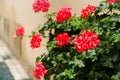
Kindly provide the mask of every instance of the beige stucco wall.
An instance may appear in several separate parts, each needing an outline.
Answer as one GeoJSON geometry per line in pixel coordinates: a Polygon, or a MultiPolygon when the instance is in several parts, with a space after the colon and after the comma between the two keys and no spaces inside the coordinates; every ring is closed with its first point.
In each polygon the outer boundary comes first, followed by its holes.
{"type": "MultiPolygon", "coordinates": [[[[44,16],[43,18],[44,13],[34,13],[32,9],[32,6],[33,0],[0,0],[0,16],[1,14],[3,18],[4,17],[15,23],[17,23],[21,24],[25,27],[26,35],[30,34],[32,30],[36,28],[39,24],[42,24],[45,20],[44,16]]],[[[62,7],[62,6],[66,5],[70,5],[72,8],[72,12],[78,14],[76,15],[80,15],[80,13],[81,9],[85,7],[89,4],[95,5],[99,5],[97,4],[102,0],[50,0],[51,4],[50,12],[55,11],[56,11],[62,7]]],[[[41,46],[41,48],[37,49],[32,49],[28,46],[30,45],[29,43],[30,39],[26,38],[23,38],[22,40],[22,44],[19,46],[22,46],[21,49],[20,48],[16,48],[22,50],[21,51],[21,59],[26,63],[30,63],[28,64],[33,65],[35,61],[36,56],[37,56],[46,51],[45,46],[41,46]]],[[[14,30],[11,30],[11,35],[12,35],[14,30]]],[[[12,26],[9,27],[13,29],[16,29],[14,28],[16,27],[12,28],[12,26]]],[[[14,42],[16,41],[12,41],[13,44],[15,44],[14,42]]],[[[12,36],[10,37],[11,39],[9,40],[12,40],[12,36]]],[[[44,40],[43,43],[47,41],[45,40],[44,40]]]]}

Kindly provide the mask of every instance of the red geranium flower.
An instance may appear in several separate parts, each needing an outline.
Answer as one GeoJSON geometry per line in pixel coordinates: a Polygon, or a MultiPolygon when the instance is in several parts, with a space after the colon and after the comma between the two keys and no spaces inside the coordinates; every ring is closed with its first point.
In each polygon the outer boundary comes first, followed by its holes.
{"type": "Polygon", "coordinates": [[[69,6],[64,6],[62,9],[57,12],[56,16],[56,20],[60,23],[62,23],[64,21],[69,19],[70,17],[71,19],[71,7],[69,6]]]}
{"type": "Polygon", "coordinates": [[[64,33],[59,34],[56,36],[57,44],[57,45],[62,47],[69,44],[71,40],[71,39],[68,34],[69,33],[64,32],[64,33]]]}
{"type": "Polygon", "coordinates": [[[47,74],[48,70],[46,69],[45,68],[45,67],[42,62],[37,63],[34,65],[36,65],[34,70],[33,73],[34,71],[34,76],[37,80],[41,80],[41,77],[43,77],[47,74]]]}
{"type": "Polygon", "coordinates": [[[34,0],[33,7],[34,12],[39,12],[40,11],[44,12],[48,12],[49,6],[50,8],[50,4],[48,0],[34,0]]]}
{"type": "Polygon", "coordinates": [[[111,4],[117,2],[119,0],[107,0],[107,2],[109,2],[111,4]]]}
{"type": "Polygon", "coordinates": [[[14,39],[18,37],[16,36],[23,36],[25,32],[24,27],[22,26],[18,26],[20,27],[17,27],[14,33],[13,37],[14,39]]]}
{"type": "Polygon", "coordinates": [[[82,9],[81,16],[83,18],[85,18],[89,16],[88,10],[86,9],[82,9]]]}
{"type": "Polygon", "coordinates": [[[74,44],[75,48],[77,51],[82,53],[84,51],[88,50],[92,48],[96,48],[99,44],[100,43],[100,39],[99,39],[97,34],[96,34],[91,30],[85,31],[87,30],[82,30],[81,32],[81,36],[76,36],[74,40],[74,44]]]}
{"type": "Polygon", "coordinates": [[[96,7],[94,6],[89,5],[85,8],[87,9],[82,9],[80,17],[81,16],[83,18],[85,18],[94,13],[95,13],[96,9],[96,7]]]}
{"type": "Polygon", "coordinates": [[[33,48],[39,48],[40,47],[40,43],[42,40],[41,35],[38,33],[36,33],[36,34],[32,36],[32,38],[30,42],[31,45],[29,45],[33,48]]]}
{"type": "Polygon", "coordinates": [[[95,13],[96,9],[96,7],[94,6],[88,5],[86,9],[88,10],[89,14],[95,13]]]}

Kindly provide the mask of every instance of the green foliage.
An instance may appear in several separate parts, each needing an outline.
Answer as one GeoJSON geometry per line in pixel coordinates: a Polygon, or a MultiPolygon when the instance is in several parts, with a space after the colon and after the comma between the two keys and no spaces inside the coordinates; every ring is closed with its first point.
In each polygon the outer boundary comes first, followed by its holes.
{"type": "Polygon", "coordinates": [[[49,39],[47,43],[48,54],[45,54],[45,55],[41,57],[37,57],[36,62],[43,60],[42,61],[47,69],[48,69],[48,73],[45,77],[45,80],[50,80],[50,76],[54,74],[54,80],[120,80],[120,14],[113,11],[114,10],[120,10],[120,0],[118,2],[113,4],[109,4],[105,1],[101,2],[99,6],[98,5],[97,10],[94,15],[90,16],[89,17],[85,19],[78,17],[75,15],[71,18],[69,20],[65,21],[62,23],[58,23],[54,18],[54,13],[46,15],[48,20],[44,23],[43,27],[39,29],[39,32],[45,37],[46,37],[45,32],[48,31],[49,31],[48,36],[49,34],[49,39]],[[75,35],[80,35],[80,31],[84,29],[86,30],[90,29],[94,31],[99,37],[101,41],[100,45],[95,49],[91,49],[82,53],[79,53],[75,50],[73,42],[75,37],[75,35]],[[67,32],[72,38],[70,45],[62,47],[57,46],[55,38],[57,34],[61,33],[63,32],[67,32]],[[107,11],[104,10],[108,9],[107,10],[107,11]]]}
{"type": "Polygon", "coordinates": [[[111,79],[114,80],[120,80],[120,72],[119,72],[115,75],[113,75],[111,79]]]}

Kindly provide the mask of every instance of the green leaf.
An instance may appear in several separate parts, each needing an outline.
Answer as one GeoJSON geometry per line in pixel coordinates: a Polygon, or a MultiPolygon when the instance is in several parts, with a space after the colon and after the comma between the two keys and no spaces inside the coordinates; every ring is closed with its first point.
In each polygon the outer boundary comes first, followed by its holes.
{"type": "Polygon", "coordinates": [[[73,61],[69,61],[69,64],[73,64],[74,66],[78,66],[80,68],[85,66],[82,60],[80,60],[75,57],[74,56],[74,60],[73,61]]]}
{"type": "Polygon", "coordinates": [[[40,58],[39,56],[36,58],[36,62],[39,62],[40,58]]]}
{"type": "Polygon", "coordinates": [[[116,73],[118,74],[112,76],[111,79],[112,80],[120,80],[120,72],[116,73]]]}
{"type": "Polygon", "coordinates": [[[114,42],[120,42],[120,33],[118,33],[116,34],[113,35],[114,42]]]}
{"type": "Polygon", "coordinates": [[[49,19],[53,17],[54,15],[55,17],[56,12],[51,12],[53,13],[48,13],[44,16],[48,19],[49,19]]]}
{"type": "Polygon", "coordinates": [[[73,69],[69,69],[71,70],[65,70],[65,74],[70,78],[68,79],[73,79],[74,77],[73,73],[73,69]]]}
{"type": "Polygon", "coordinates": [[[94,30],[96,34],[101,35],[102,35],[104,31],[103,32],[103,28],[99,27],[101,28],[95,27],[94,30]]]}
{"type": "Polygon", "coordinates": [[[106,22],[110,20],[110,17],[108,16],[100,20],[100,22],[106,22]]]}
{"type": "Polygon", "coordinates": [[[74,74],[74,70],[72,69],[67,70],[69,69],[65,69],[64,72],[63,72],[56,76],[58,77],[62,76],[67,77],[70,79],[74,79],[75,75],[74,74]]]}
{"type": "Polygon", "coordinates": [[[106,9],[107,7],[107,5],[106,1],[102,1],[99,6],[100,10],[102,11],[106,9]]]}
{"type": "Polygon", "coordinates": [[[80,60],[76,59],[75,61],[75,65],[78,65],[80,68],[85,66],[82,60],[80,60]]]}

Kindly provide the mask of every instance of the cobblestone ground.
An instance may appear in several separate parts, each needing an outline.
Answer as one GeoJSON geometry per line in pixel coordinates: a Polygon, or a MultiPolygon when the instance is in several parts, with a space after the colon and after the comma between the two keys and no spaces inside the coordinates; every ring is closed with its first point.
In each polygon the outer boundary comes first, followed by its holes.
{"type": "Polygon", "coordinates": [[[31,79],[30,78],[24,70],[22,66],[21,66],[17,60],[11,53],[11,51],[10,51],[2,40],[0,40],[0,80],[33,80],[31,79]]]}

